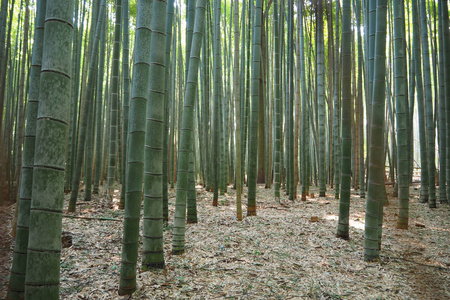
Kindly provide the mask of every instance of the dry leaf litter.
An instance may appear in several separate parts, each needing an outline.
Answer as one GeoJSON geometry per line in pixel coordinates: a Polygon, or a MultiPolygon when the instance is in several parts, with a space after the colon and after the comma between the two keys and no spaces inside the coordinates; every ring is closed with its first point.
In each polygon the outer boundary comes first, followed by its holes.
{"type": "MultiPolygon", "coordinates": [[[[186,224],[186,252],[182,255],[171,255],[171,221],[164,227],[166,269],[142,272],[138,264],[137,291],[131,296],[119,297],[117,293],[120,271],[123,210],[116,209],[120,192],[116,190],[113,208],[107,204],[103,193],[90,202],[84,202],[81,191],[76,213],[63,219],[63,230],[72,235],[72,246],[62,249],[60,299],[450,299],[450,222],[448,205],[439,205],[438,209],[429,210],[426,204],[419,203],[417,187],[411,187],[409,230],[395,229],[397,206],[397,199],[389,196],[390,205],[385,208],[381,257],[379,261],[369,263],[363,262],[364,222],[365,200],[360,198],[357,191],[352,191],[350,218],[350,240],[346,241],[336,237],[339,201],[334,199],[332,190],[328,191],[327,197],[290,201],[284,194],[279,204],[274,201],[273,190],[259,186],[257,190],[257,217],[246,217],[241,221],[236,220],[235,191],[229,186],[227,194],[219,197],[219,207],[212,207],[212,194],[197,186],[198,224],[186,224]],[[414,226],[415,222],[426,227],[414,226]]],[[[0,208],[1,241],[0,246],[0,299],[5,298],[13,247],[12,239],[9,234],[14,206],[0,208]]],[[[172,221],[174,213],[175,190],[171,189],[169,193],[169,214],[172,221]]],[[[246,212],[246,189],[244,189],[243,200],[244,216],[246,212]]],[[[318,195],[316,190],[312,189],[312,193],[318,195]]]]}

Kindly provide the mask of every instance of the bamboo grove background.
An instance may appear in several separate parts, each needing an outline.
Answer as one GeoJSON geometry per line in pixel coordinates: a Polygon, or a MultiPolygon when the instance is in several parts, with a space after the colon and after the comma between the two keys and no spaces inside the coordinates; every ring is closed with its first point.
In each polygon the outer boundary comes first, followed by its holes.
{"type": "Polygon", "coordinates": [[[57,263],[59,232],[35,227],[60,224],[63,207],[62,188],[71,195],[67,210],[74,213],[77,201],[88,201],[105,186],[105,201],[112,203],[115,189],[120,188],[120,208],[125,209],[122,268],[119,294],[132,293],[136,287],[136,270],[141,198],[144,206],[143,269],[164,267],[162,244],[163,223],[168,221],[168,188],[176,188],[176,205],[173,223],[173,254],[184,253],[185,222],[197,222],[195,185],[200,184],[213,193],[213,205],[218,205],[218,195],[232,188],[237,190],[237,219],[243,219],[243,205],[248,216],[256,215],[257,183],[274,190],[274,201],[279,202],[281,193],[287,193],[290,200],[307,199],[310,186],[319,186],[319,197],[332,195],[340,201],[337,235],[348,240],[350,189],[358,190],[361,198],[366,198],[365,260],[378,259],[381,240],[383,203],[387,201],[385,183],[394,184],[399,203],[397,227],[408,229],[409,184],[420,180],[421,200],[433,208],[447,201],[450,185],[450,39],[447,1],[419,0],[313,1],[273,0],[239,1],[117,0],[69,1],[47,0],[1,0],[0,21],[0,204],[17,203],[16,246],[9,295],[11,299],[39,291],[57,296],[57,277],[40,282],[41,271],[30,274],[26,270],[34,267],[33,248],[54,257],[48,260],[57,263]],[[66,26],[52,34],[44,32],[53,19],[64,20],[66,26]],[[241,201],[243,185],[248,185],[248,202],[241,201]],[[37,240],[44,235],[54,236],[47,246],[37,240]],[[55,124],[39,125],[40,120],[54,120],[55,124]],[[46,211],[56,212],[55,216],[42,218],[46,211]],[[52,180],[53,184],[39,190],[46,180],[52,180]],[[47,169],[58,170],[53,176],[45,173],[47,169]],[[84,200],[77,194],[83,184],[84,200]]]}

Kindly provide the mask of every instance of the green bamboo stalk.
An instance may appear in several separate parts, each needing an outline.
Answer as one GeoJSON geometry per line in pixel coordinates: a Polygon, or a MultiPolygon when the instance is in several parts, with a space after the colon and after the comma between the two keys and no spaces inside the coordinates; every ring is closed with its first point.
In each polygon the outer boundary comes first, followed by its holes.
{"type": "Polygon", "coordinates": [[[12,264],[7,296],[7,299],[23,299],[24,295],[28,241],[29,235],[30,209],[32,194],[33,171],[35,147],[36,129],[37,116],[39,100],[40,76],[42,62],[42,58],[44,31],[44,22],[46,7],[46,0],[40,0],[37,4],[37,8],[35,20],[35,27],[33,51],[30,74],[30,79],[29,96],[27,114],[27,125],[24,140],[19,204],[18,209],[18,216],[12,264]]]}
{"type": "Polygon", "coordinates": [[[126,186],[126,171],[127,165],[126,161],[127,155],[127,150],[129,115],[130,87],[129,64],[129,0],[122,0],[122,19],[123,27],[122,25],[123,43],[122,64],[123,86],[123,112],[122,133],[123,137],[122,148],[122,166],[122,183],[120,199],[119,208],[124,209],[126,186]]]}
{"type": "Polygon", "coordinates": [[[304,6],[304,2],[305,1],[301,0],[298,19],[301,24],[300,27],[300,65],[301,87],[302,115],[302,133],[301,137],[302,141],[301,143],[302,147],[302,159],[301,157],[302,165],[302,200],[305,201],[309,189],[308,184],[309,186],[308,165],[309,167],[309,154],[308,121],[308,100],[306,83],[305,62],[305,52],[304,31],[303,14],[304,6]]]}
{"type": "MultiPolygon", "coordinates": [[[[221,69],[220,78],[221,76],[219,89],[220,97],[220,109],[219,107],[220,115],[219,125],[220,137],[220,144],[219,148],[220,154],[220,162],[219,187],[220,195],[225,195],[227,188],[227,177],[226,146],[226,109],[228,102],[228,96],[225,91],[227,78],[226,76],[227,68],[227,43],[226,39],[227,35],[226,31],[227,25],[224,26],[223,51],[221,43],[220,50],[222,54],[219,58],[221,69]]],[[[224,17],[222,24],[227,24],[227,20],[226,18],[227,14],[226,10],[227,6],[224,6],[225,11],[220,13],[220,18],[224,17]]],[[[221,40],[222,43],[222,37],[221,40]]]]}
{"type": "Polygon", "coordinates": [[[211,174],[210,151],[210,117],[210,84],[209,80],[210,76],[210,70],[209,63],[210,57],[209,55],[210,51],[209,44],[210,36],[209,38],[208,22],[206,22],[205,27],[205,33],[202,51],[202,72],[203,78],[202,82],[203,86],[201,97],[202,97],[202,107],[201,111],[202,117],[202,124],[204,147],[205,175],[204,181],[204,185],[205,189],[209,191],[211,188],[212,178],[211,174]]]}
{"type": "Polygon", "coordinates": [[[379,245],[381,241],[380,236],[381,229],[379,219],[383,217],[384,175],[384,131],[385,109],[385,74],[386,20],[387,0],[378,0],[376,11],[376,32],[375,39],[373,89],[371,98],[372,102],[369,144],[370,144],[369,152],[368,187],[368,193],[366,203],[364,250],[364,261],[370,261],[379,258],[379,245]]]}
{"type": "MultiPolygon", "coordinates": [[[[274,36],[269,23],[269,18],[265,18],[265,28],[267,28],[267,50],[268,56],[266,66],[266,71],[267,75],[265,78],[265,87],[266,85],[265,94],[267,95],[268,103],[266,111],[266,141],[265,145],[266,159],[265,172],[266,181],[265,188],[272,188],[273,181],[274,149],[274,105],[274,83],[272,79],[274,59],[274,51],[273,47],[274,43],[274,36]]],[[[300,102],[299,89],[299,75],[296,75],[296,106],[297,112],[296,119],[297,125],[295,129],[296,143],[296,161],[298,166],[299,145],[298,141],[299,133],[299,124],[298,126],[299,119],[300,107],[299,100],[300,102]]],[[[299,64],[299,53],[298,48],[296,48],[297,64],[299,64]]],[[[298,169],[296,169],[296,182],[298,186],[298,169]]],[[[298,47],[298,38],[295,46],[298,47]]],[[[298,23],[297,25],[297,32],[298,30],[298,23]]]]}
{"type": "Polygon", "coordinates": [[[122,0],[115,0],[115,16],[114,39],[113,49],[111,87],[111,115],[110,120],[109,143],[109,156],[108,161],[107,184],[107,193],[108,201],[112,202],[114,188],[116,165],[116,159],[118,143],[118,138],[117,136],[119,123],[118,116],[119,94],[119,70],[121,43],[120,44],[121,28],[121,17],[122,11],[121,6],[122,0]]]}
{"type": "Polygon", "coordinates": [[[258,120],[258,136],[257,177],[257,183],[261,184],[265,183],[265,146],[266,142],[265,129],[265,125],[263,125],[267,122],[265,119],[266,100],[265,93],[266,64],[266,48],[265,25],[265,16],[263,13],[261,16],[261,50],[260,59],[261,63],[260,70],[259,101],[258,120]]]}
{"type": "Polygon", "coordinates": [[[399,209],[398,211],[397,228],[404,229],[408,229],[409,201],[409,178],[407,142],[408,138],[407,120],[406,116],[408,108],[407,99],[405,95],[406,89],[406,60],[404,56],[404,47],[405,45],[403,27],[404,29],[404,20],[402,14],[402,6],[399,0],[393,4],[394,22],[394,41],[395,53],[394,57],[395,69],[395,94],[397,130],[397,136],[398,192],[399,209]]]}
{"type": "MultiPolygon", "coordinates": [[[[227,158],[229,167],[228,180],[229,183],[233,182],[233,189],[237,188],[235,187],[235,167],[237,162],[235,160],[235,123],[235,116],[234,81],[231,77],[232,75],[234,78],[234,66],[235,64],[234,57],[232,54],[232,44],[234,44],[232,38],[232,34],[235,22],[234,21],[238,15],[235,8],[236,4],[234,1],[231,5],[230,16],[229,36],[228,43],[229,41],[228,54],[228,67],[227,78],[228,82],[227,86],[229,101],[229,116],[227,125],[228,129],[228,133],[227,140],[229,141],[228,154],[227,158]]],[[[239,30],[235,30],[235,33],[237,33],[239,39],[239,30]]],[[[239,7],[239,4],[236,5],[239,7]]]]}
{"type": "MultiPolygon", "coordinates": [[[[5,106],[6,87],[6,77],[8,66],[8,58],[11,41],[11,32],[12,26],[11,26],[14,14],[14,0],[11,6],[9,16],[9,26],[6,25],[8,13],[7,12],[8,1],[2,1],[1,19],[0,30],[0,108],[0,120],[4,120],[4,112],[6,111],[5,118],[5,127],[9,124],[7,121],[9,117],[8,102],[5,106]],[[8,28],[8,34],[6,34],[6,28],[8,28]],[[6,110],[4,111],[5,107],[6,106],[6,110]]],[[[0,172],[0,204],[3,204],[9,197],[9,188],[5,182],[10,182],[9,176],[9,164],[7,160],[9,156],[5,153],[10,153],[8,150],[5,142],[2,143],[0,143],[0,167],[2,172],[0,172]]],[[[3,122],[0,122],[0,141],[4,141],[3,137],[4,133],[11,132],[3,127],[3,122]]],[[[11,70],[10,74],[15,74],[11,70]]],[[[10,69],[14,70],[14,66],[10,69]]],[[[10,97],[11,101],[13,97],[10,97]]],[[[6,138],[9,135],[5,135],[6,138]]],[[[20,21],[20,14],[19,19],[20,21]]]]}
{"type": "Polygon", "coordinates": [[[48,0],[44,25],[44,34],[41,76],[39,91],[39,106],[37,116],[32,195],[30,214],[28,249],[26,262],[25,299],[59,299],[60,266],[62,213],[64,198],[65,155],[67,132],[70,92],[71,58],[73,24],[72,23],[74,5],[72,1],[48,0]]]}
{"type": "MultiPolygon", "coordinates": [[[[82,12],[81,20],[76,19],[73,38],[73,47],[72,64],[80,67],[80,68],[73,68],[72,73],[73,79],[72,81],[71,92],[69,134],[67,152],[67,157],[68,161],[67,164],[65,190],[70,191],[72,190],[73,178],[73,168],[75,167],[78,138],[79,123],[78,114],[81,107],[78,106],[80,92],[84,92],[85,80],[83,80],[83,89],[80,88],[80,83],[81,77],[85,77],[85,72],[82,73],[82,69],[85,69],[88,55],[84,55],[84,64],[82,60],[84,26],[87,22],[88,16],[85,17],[87,9],[86,8],[86,1],[83,1],[82,12]],[[81,23],[79,29],[78,27],[79,23],[81,23]],[[83,68],[81,66],[83,64],[83,68]]],[[[76,4],[76,17],[78,17],[78,4],[76,4]]],[[[85,42],[86,47],[89,43],[85,42]]],[[[86,33],[88,29],[86,25],[86,33]]]]}
{"type": "Polygon", "coordinates": [[[351,22],[351,7],[350,0],[343,0],[342,27],[342,120],[341,118],[342,138],[341,175],[339,217],[337,235],[344,239],[349,239],[349,221],[350,199],[351,177],[352,137],[352,122],[353,116],[351,88],[351,22]]]}
{"type": "Polygon", "coordinates": [[[246,39],[245,39],[247,31],[246,28],[246,21],[244,16],[246,16],[247,4],[246,0],[242,0],[242,8],[241,15],[243,16],[241,24],[241,38],[242,42],[240,52],[240,65],[242,66],[240,69],[240,86],[241,120],[240,118],[241,130],[240,140],[241,142],[241,162],[240,160],[241,168],[241,187],[243,187],[245,176],[245,169],[246,143],[246,124],[245,120],[246,104],[246,80],[245,71],[247,70],[246,65],[246,39]]]}
{"type": "MultiPolygon", "coordinates": [[[[181,134],[181,124],[183,107],[182,103],[183,99],[185,83],[183,68],[183,61],[182,48],[181,37],[182,39],[181,30],[181,12],[178,16],[178,91],[177,112],[178,110],[177,119],[177,135],[176,139],[177,149],[179,149],[179,141],[181,134]]],[[[174,164],[175,168],[174,169],[174,181],[177,181],[177,174],[179,155],[178,157],[178,150],[175,156],[176,161],[174,164]]]]}
{"type": "Polygon", "coordinates": [[[442,7],[441,11],[443,26],[443,44],[444,50],[443,54],[444,58],[444,68],[445,90],[445,103],[446,125],[446,177],[447,195],[450,195],[450,32],[448,27],[449,23],[448,6],[447,1],[441,1],[442,7]]]}
{"type": "Polygon", "coordinates": [[[213,153],[214,157],[213,162],[213,187],[214,191],[213,196],[213,207],[218,205],[220,174],[220,163],[219,159],[220,155],[220,118],[221,88],[221,63],[220,59],[221,55],[220,40],[220,20],[221,0],[214,0],[214,41],[213,47],[214,55],[213,63],[214,75],[213,116],[213,126],[214,131],[213,140],[213,153]]]}
{"type": "MultiPolygon", "coordinates": [[[[85,156],[85,181],[85,191],[84,200],[89,202],[92,198],[92,183],[93,171],[94,147],[95,115],[96,103],[94,100],[96,94],[94,88],[94,84],[92,84],[92,91],[89,111],[87,117],[87,134],[85,146],[86,155],[85,156]]],[[[94,9],[95,22],[97,23],[100,18],[99,11],[99,6],[100,2],[96,0],[95,4],[94,9]]],[[[98,53],[97,56],[97,62],[95,63],[92,76],[96,79],[98,78],[98,53]]],[[[98,33],[98,37],[93,37],[100,39],[101,32],[104,25],[102,23],[98,33]]],[[[96,49],[98,52],[98,43],[96,49]]],[[[95,30],[96,26],[93,26],[95,30]]]]}
{"type": "Polygon", "coordinates": [[[413,37],[414,59],[417,99],[417,104],[419,119],[419,128],[420,150],[421,172],[421,202],[424,203],[428,202],[429,196],[429,191],[428,187],[429,185],[428,166],[427,135],[426,137],[425,122],[424,101],[422,77],[421,57],[420,40],[419,17],[418,13],[417,0],[413,0],[412,4],[413,22],[413,37]]]}
{"type": "Polygon", "coordinates": [[[225,106],[227,101],[226,96],[223,95],[223,85],[222,62],[222,56],[220,56],[219,61],[221,72],[219,76],[220,77],[219,94],[220,101],[219,112],[219,154],[219,187],[220,195],[225,195],[227,188],[227,179],[226,162],[225,158],[226,154],[225,147],[226,147],[225,142],[225,122],[224,118],[225,112],[225,106]]]}
{"type": "Polygon", "coordinates": [[[166,221],[168,220],[168,192],[169,170],[169,106],[172,100],[172,84],[170,75],[171,69],[171,59],[172,32],[174,9],[174,0],[169,0],[167,4],[167,14],[165,32],[166,32],[165,51],[165,96],[164,103],[165,107],[164,122],[163,147],[163,220],[166,221]]]}
{"type": "Polygon", "coordinates": [[[323,24],[323,0],[317,0],[317,9],[316,46],[317,46],[316,53],[317,56],[316,61],[317,74],[316,72],[318,107],[318,115],[319,121],[318,125],[319,129],[318,165],[319,177],[319,197],[325,197],[326,187],[326,148],[325,144],[326,140],[325,131],[326,116],[325,107],[324,85],[325,81],[324,76],[324,47],[323,24]]]}
{"type": "MultiPolygon", "coordinates": [[[[413,43],[409,37],[408,54],[410,58],[409,64],[410,68],[408,81],[409,81],[408,89],[409,101],[409,111],[408,116],[410,116],[408,120],[409,131],[408,132],[409,160],[409,182],[411,183],[413,178],[414,164],[414,143],[413,134],[414,130],[413,126],[414,126],[413,118],[415,102],[415,67],[413,51],[413,43]]],[[[411,17],[408,12],[408,23],[411,24],[411,17]]],[[[410,12],[409,2],[407,2],[407,11],[410,12]]]]}
{"type": "Polygon", "coordinates": [[[127,156],[126,191],[124,222],[124,228],[120,277],[119,295],[123,295],[132,294],[136,289],[136,268],[139,244],[139,225],[143,183],[144,167],[145,122],[145,116],[143,112],[146,111],[148,95],[150,60],[150,50],[152,15],[152,8],[153,0],[139,0],[137,3],[137,14],[135,38],[134,63],[130,107],[130,115],[127,156]]]}
{"type": "MultiPolygon", "coordinates": [[[[274,163],[274,194],[276,202],[280,202],[280,190],[281,150],[282,146],[281,142],[282,136],[282,119],[280,91],[280,40],[279,27],[278,4],[278,0],[274,0],[273,6],[274,22],[274,53],[275,51],[274,60],[274,97],[275,105],[274,103],[275,125],[275,139],[274,152],[275,156],[274,163]]],[[[304,26],[300,25],[300,30],[302,30],[304,26]]],[[[301,18],[301,13],[299,19],[301,18]]]]}
{"type": "Polygon", "coordinates": [[[146,117],[145,151],[144,162],[144,205],[143,228],[143,249],[142,270],[145,271],[150,268],[164,268],[163,235],[163,181],[163,140],[164,128],[165,70],[166,18],[167,4],[166,0],[153,0],[152,32],[151,37],[150,62],[149,99],[147,104],[146,117]]]}
{"type": "MultiPolygon", "coordinates": [[[[1,62],[0,69],[0,74],[6,73],[6,65],[2,62],[4,62],[5,54],[6,46],[5,48],[6,40],[6,29],[7,13],[8,0],[3,0],[1,1],[0,14],[0,64],[1,62]]],[[[3,117],[3,104],[5,103],[1,103],[1,109],[0,107],[1,112],[0,116],[3,117]]],[[[1,87],[4,88],[4,86],[1,87]]]]}
{"type": "Polygon", "coordinates": [[[288,78],[287,76],[288,84],[288,99],[286,99],[287,103],[287,126],[285,129],[286,138],[288,147],[287,152],[287,170],[289,191],[288,192],[290,200],[295,200],[296,196],[296,190],[294,174],[295,163],[294,162],[295,153],[294,140],[294,67],[294,54],[293,56],[294,48],[294,37],[293,30],[294,32],[293,0],[289,0],[288,5],[288,49],[287,66],[288,78]]]}
{"type": "MultiPolygon", "coordinates": [[[[107,71],[105,82],[105,86],[104,93],[105,103],[103,108],[105,115],[105,119],[103,131],[103,141],[102,143],[103,147],[102,162],[101,164],[102,166],[100,178],[100,184],[107,179],[108,155],[108,148],[109,128],[111,113],[110,114],[111,107],[110,102],[111,104],[110,85],[110,75],[107,71]]],[[[110,63],[110,56],[108,56],[106,65],[109,69],[110,63]]],[[[108,49],[107,51],[111,49],[108,42],[108,49]]]]}
{"type": "MultiPolygon", "coordinates": [[[[365,36],[368,36],[366,43],[366,66],[368,66],[368,71],[366,77],[367,82],[366,87],[367,94],[366,101],[366,108],[367,124],[371,124],[372,110],[372,104],[373,100],[372,98],[374,75],[374,60],[375,42],[376,12],[376,8],[377,0],[367,0],[366,9],[366,25],[365,36]]],[[[368,138],[366,140],[367,155],[366,160],[368,165],[370,160],[370,144],[369,139],[371,135],[371,127],[367,126],[366,133],[368,138]]],[[[366,188],[368,188],[368,182],[366,182],[366,188]]],[[[369,171],[367,170],[367,180],[369,171]]],[[[367,169],[369,166],[367,165],[367,169]]]]}
{"type": "MultiPolygon", "coordinates": [[[[104,16],[98,18],[98,21],[96,25],[94,42],[92,46],[92,55],[90,62],[89,69],[90,69],[87,86],[85,90],[85,98],[86,100],[84,105],[80,123],[80,134],[79,138],[75,168],[73,172],[72,190],[68,208],[68,212],[73,212],[75,211],[81,177],[81,170],[85,151],[87,127],[89,118],[90,111],[93,109],[94,93],[94,86],[96,74],[95,69],[97,68],[98,60],[98,54],[100,35],[101,29],[103,25],[103,20],[104,16]]],[[[103,4],[101,13],[105,14],[105,4],[103,4]]]]}
{"type": "MultiPolygon", "coordinates": [[[[230,149],[231,145],[230,140],[230,113],[231,99],[230,74],[230,67],[231,61],[230,57],[231,43],[231,35],[232,15],[230,12],[230,19],[227,20],[228,13],[227,12],[227,7],[225,4],[224,23],[231,27],[225,26],[224,51],[224,55],[225,60],[224,65],[224,82],[222,90],[223,90],[224,94],[222,105],[223,109],[223,145],[223,168],[221,169],[222,175],[222,182],[223,190],[220,192],[224,194],[227,193],[227,190],[230,178],[230,172],[231,168],[229,154],[230,156],[230,149]]],[[[233,4],[231,2],[231,7],[233,4]]]]}
{"type": "Polygon", "coordinates": [[[429,184],[428,188],[429,198],[429,208],[436,208],[436,199],[435,176],[436,171],[435,160],[435,123],[433,113],[433,99],[431,82],[430,59],[428,38],[426,5],[424,0],[420,0],[420,13],[421,21],[422,43],[423,56],[425,97],[426,111],[427,143],[428,141],[428,168],[429,184]]]}
{"type": "Polygon", "coordinates": [[[94,177],[93,194],[98,194],[100,179],[102,171],[102,166],[103,134],[104,118],[103,109],[104,105],[103,98],[103,87],[105,64],[106,40],[106,30],[107,22],[104,22],[101,30],[100,37],[100,53],[99,64],[96,93],[96,119],[95,150],[95,168],[94,177]]]}
{"type": "MultiPolygon", "coordinates": [[[[196,193],[195,182],[195,159],[194,155],[195,151],[194,146],[195,142],[193,142],[191,147],[191,151],[189,155],[188,185],[187,198],[187,217],[186,222],[189,223],[194,224],[198,222],[197,213],[196,193]]],[[[193,137],[194,139],[195,134],[194,132],[193,137]]]]}
{"type": "Polygon", "coordinates": [[[247,38],[245,39],[247,42],[245,47],[242,47],[242,55],[244,52],[244,48],[246,51],[245,59],[246,57],[245,92],[244,102],[243,104],[244,108],[243,111],[244,113],[242,117],[243,128],[242,132],[243,136],[241,140],[242,142],[242,153],[245,153],[242,156],[242,165],[247,167],[242,168],[242,177],[245,182],[245,168],[247,171],[247,187],[248,185],[248,152],[249,146],[248,144],[250,128],[249,122],[250,112],[250,89],[251,79],[250,75],[251,67],[251,42],[252,20],[252,12],[254,7],[253,2],[247,1],[248,5],[247,12],[248,18],[247,22],[248,22],[246,33],[247,38]]]}
{"type": "Polygon", "coordinates": [[[195,8],[196,0],[187,0],[186,3],[186,37],[186,44],[185,51],[186,55],[185,70],[185,80],[187,80],[189,65],[189,61],[192,42],[192,38],[195,19],[195,8]]]}
{"type": "Polygon", "coordinates": [[[363,99],[363,66],[364,62],[363,53],[363,48],[361,26],[361,5],[360,1],[356,1],[356,16],[358,32],[358,69],[357,98],[360,104],[361,111],[358,117],[359,119],[359,151],[360,158],[359,159],[359,174],[360,196],[361,198],[365,198],[365,174],[364,151],[364,122],[363,103],[365,102],[363,99]]]}
{"type": "MultiPolygon", "coordinates": [[[[170,175],[169,177],[170,187],[174,189],[175,174],[176,172],[174,167],[175,165],[175,151],[176,153],[175,144],[175,125],[177,117],[176,116],[176,98],[177,74],[176,69],[177,71],[177,50],[176,46],[177,38],[177,31],[178,23],[179,22],[175,21],[174,35],[173,42],[173,46],[174,52],[173,50],[172,71],[172,88],[171,97],[172,95],[171,104],[171,108],[172,106],[171,112],[170,142],[170,146],[169,171],[170,175]]],[[[177,14],[178,16],[178,7],[175,12],[175,20],[178,20],[177,14]]],[[[167,211],[167,221],[168,219],[168,209],[167,211]]]]}
{"type": "Polygon", "coordinates": [[[14,52],[11,49],[12,23],[14,16],[14,10],[15,6],[14,1],[10,7],[8,27],[8,32],[6,40],[6,51],[4,59],[0,63],[5,67],[0,75],[0,120],[5,119],[3,128],[3,122],[0,122],[0,140],[3,141],[0,145],[0,153],[2,154],[0,160],[0,168],[2,172],[0,172],[0,203],[6,203],[10,202],[13,185],[12,175],[14,171],[14,158],[10,154],[12,151],[15,134],[14,121],[16,114],[16,98],[20,69],[19,65],[14,58],[18,56],[21,41],[19,41],[20,32],[22,29],[22,15],[23,1],[21,1],[19,8],[20,10],[18,18],[18,29],[15,34],[14,52]],[[9,76],[6,76],[8,67],[10,68],[9,76]],[[7,101],[5,106],[4,101],[6,96],[7,101]],[[12,132],[14,134],[6,134],[12,132]],[[3,117],[3,112],[6,115],[3,117]]]}
{"type": "MultiPolygon", "coordinates": [[[[233,76],[234,84],[233,93],[234,91],[235,107],[235,115],[236,129],[235,133],[236,143],[235,142],[236,148],[236,167],[235,171],[236,185],[236,216],[239,221],[242,220],[242,185],[241,168],[242,170],[241,158],[242,154],[241,149],[241,82],[239,76],[240,76],[239,53],[240,38],[239,37],[239,4],[238,0],[234,0],[234,71],[233,76]]],[[[277,5],[275,0],[274,9],[277,5]]],[[[242,17],[242,24],[244,24],[244,20],[242,17]]],[[[243,7],[246,5],[243,3],[243,7]]]]}
{"type": "Polygon", "coordinates": [[[446,123],[446,117],[445,88],[445,77],[444,46],[444,39],[443,35],[444,31],[443,27],[442,8],[442,1],[439,1],[438,5],[439,25],[439,164],[440,168],[439,179],[439,197],[440,203],[448,203],[447,193],[446,186],[446,180],[447,175],[446,173],[447,169],[446,152],[447,154],[446,145],[446,130],[447,132],[446,123]]]}
{"type": "Polygon", "coordinates": [[[333,119],[334,157],[334,172],[335,182],[335,198],[339,199],[340,194],[341,168],[341,150],[340,113],[341,112],[340,107],[340,80],[339,73],[340,69],[339,40],[339,18],[340,2],[336,0],[335,16],[336,14],[335,23],[335,45],[334,74],[334,105],[333,109],[334,115],[333,119]]]}
{"type": "Polygon", "coordinates": [[[13,179],[15,182],[11,198],[15,200],[20,198],[18,196],[20,184],[22,167],[22,149],[24,138],[24,131],[23,127],[25,126],[24,110],[25,104],[25,77],[27,77],[27,82],[29,77],[25,75],[25,70],[28,69],[28,61],[27,57],[28,47],[28,37],[30,13],[29,4],[29,0],[25,0],[24,4],[25,6],[25,16],[24,21],[22,53],[21,57],[22,57],[20,69],[20,79],[18,87],[19,91],[17,100],[19,101],[16,122],[16,127],[15,132],[16,132],[14,152],[14,158],[15,162],[14,169],[14,175],[13,179]]]}
{"type": "Polygon", "coordinates": [[[262,0],[257,0],[256,2],[254,18],[254,22],[252,30],[252,53],[251,100],[251,115],[249,141],[249,151],[248,160],[249,164],[248,169],[248,199],[247,216],[252,216],[256,215],[256,190],[257,168],[257,163],[256,161],[258,149],[258,110],[264,108],[259,108],[259,89],[261,74],[260,70],[261,66],[261,33],[262,11],[262,0]]]}
{"type": "Polygon", "coordinates": [[[185,247],[186,197],[189,182],[188,181],[189,156],[192,152],[192,144],[194,140],[193,130],[194,128],[194,111],[195,95],[197,91],[197,84],[200,56],[200,51],[204,34],[205,20],[205,10],[206,12],[205,0],[197,0],[194,29],[192,41],[192,47],[190,53],[189,69],[185,94],[182,121],[182,128],[179,146],[179,158],[177,172],[177,191],[175,209],[175,214],[173,230],[172,254],[180,254],[184,253],[185,247]]]}

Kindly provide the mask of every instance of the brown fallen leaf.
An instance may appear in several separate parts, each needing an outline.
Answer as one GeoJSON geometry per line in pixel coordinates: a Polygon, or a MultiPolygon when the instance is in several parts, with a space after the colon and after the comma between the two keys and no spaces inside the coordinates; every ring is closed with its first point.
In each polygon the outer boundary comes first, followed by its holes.
{"type": "Polygon", "coordinates": [[[415,226],[417,227],[424,228],[426,227],[425,224],[419,222],[415,222],[415,226]]]}

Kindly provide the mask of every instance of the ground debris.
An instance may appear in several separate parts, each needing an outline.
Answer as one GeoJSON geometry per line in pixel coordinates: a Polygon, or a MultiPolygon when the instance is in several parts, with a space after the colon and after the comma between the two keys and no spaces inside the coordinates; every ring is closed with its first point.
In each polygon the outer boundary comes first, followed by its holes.
{"type": "MultiPolygon", "coordinates": [[[[259,188],[257,217],[245,217],[240,223],[235,216],[235,191],[229,186],[227,194],[219,198],[219,207],[212,207],[212,194],[197,186],[198,212],[199,224],[186,224],[186,252],[182,255],[171,255],[171,244],[172,234],[170,221],[165,232],[166,269],[142,272],[138,263],[137,290],[130,299],[368,299],[448,299],[450,295],[446,287],[450,281],[450,249],[447,244],[450,239],[450,223],[447,204],[435,210],[430,210],[418,201],[418,193],[412,189],[410,208],[410,230],[395,229],[397,209],[392,204],[385,208],[385,216],[381,257],[378,262],[368,263],[363,262],[364,216],[365,202],[356,193],[352,193],[350,215],[350,241],[344,241],[336,236],[339,202],[333,196],[318,198],[311,197],[308,201],[289,201],[284,194],[279,205],[274,199],[272,189],[259,188]],[[416,223],[427,224],[427,227],[416,227],[416,223]]],[[[104,192],[89,202],[80,202],[75,215],[83,218],[63,218],[63,231],[70,231],[72,238],[72,247],[62,249],[60,299],[129,299],[117,296],[121,258],[121,245],[123,222],[104,222],[109,219],[122,220],[124,211],[116,209],[120,193],[117,188],[112,209],[107,204],[104,192]]],[[[4,298],[13,249],[11,244],[7,247],[9,258],[0,274],[0,299],[4,298]]],[[[169,218],[173,221],[175,194],[175,189],[170,189],[169,194],[169,218]]],[[[317,189],[311,189],[312,193],[318,193],[317,189]]],[[[8,216],[13,215],[11,206],[8,216]]]]}
{"type": "Polygon", "coordinates": [[[415,226],[421,228],[425,228],[426,227],[425,224],[419,222],[415,222],[415,226]]]}

